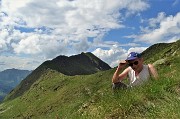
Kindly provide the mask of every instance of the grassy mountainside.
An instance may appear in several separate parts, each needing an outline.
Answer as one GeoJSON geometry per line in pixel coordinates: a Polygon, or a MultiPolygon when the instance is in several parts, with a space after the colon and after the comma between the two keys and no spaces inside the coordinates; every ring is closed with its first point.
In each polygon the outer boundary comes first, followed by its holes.
{"type": "MultiPolygon", "coordinates": [[[[155,50],[153,46],[142,53],[147,63],[156,63],[156,67],[160,75],[160,80],[151,80],[145,85],[125,90],[121,90],[113,92],[111,89],[111,78],[116,68],[105,71],[98,72],[94,74],[88,75],[84,75],[68,76],[61,73],[55,70],[49,69],[43,72],[39,79],[32,84],[29,90],[22,95],[13,100],[8,100],[0,105],[0,118],[15,118],[19,119],[23,118],[44,119],[62,118],[65,119],[74,119],[78,118],[82,119],[86,118],[93,119],[104,119],[133,118],[163,118],[167,119],[172,118],[176,119],[180,118],[180,69],[179,71],[180,63],[180,52],[178,42],[169,44],[172,45],[178,45],[178,46],[175,50],[175,47],[168,47],[177,52],[173,55],[168,55],[164,57],[158,56],[158,58],[150,59],[146,59],[148,56],[152,58],[156,56],[155,53],[160,54],[163,56],[166,54],[163,50],[155,50]],[[156,61],[158,60],[162,62],[156,61]]],[[[158,45],[158,49],[161,49],[165,45],[158,45]]]]}
{"type": "Polygon", "coordinates": [[[180,55],[180,40],[175,41],[177,42],[171,43],[161,43],[155,44],[150,47],[143,52],[142,54],[144,59],[146,63],[151,62],[151,63],[159,60],[159,62],[162,61],[168,60],[169,58],[169,60],[180,55]]]}
{"type": "Polygon", "coordinates": [[[4,97],[14,88],[28,75],[32,72],[27,70],[12,69],[8,69],[6,70],[5,70],[1,72],[0,73],[0,101],[3,100],[4,97]]]}
{"type": "Polygon", "coordinates": [[[107,64],[101,60],[91,53],[81,53],[81,54],[68,57],[66,56],[59,56],[54,59],[50,61],[46,61],[43,63],[29,75],[12,91],[10,93],[6,98],[7,99],[13,99],[19,96],[20,96],[30,88],[33,84],[35,82],[43,75],[41,74],[47,73],[45,72],[49,69],[54,70],[63,74],[72,76],[75,75],[83,75],[92,74],[96,72],[111,69],[111,67],[107,64]]]}

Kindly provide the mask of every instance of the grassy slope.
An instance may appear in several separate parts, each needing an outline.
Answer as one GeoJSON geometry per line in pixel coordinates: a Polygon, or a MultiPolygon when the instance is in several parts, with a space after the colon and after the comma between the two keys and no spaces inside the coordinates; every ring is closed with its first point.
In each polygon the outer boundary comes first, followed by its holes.
{"type": "MultiPolygon", "coordinates": [[[[94,118],[98,119],[105,118],[109,119],[120,118],[167,118],[165,119],[174,118],[180,118],[180,74],[179,70],[180,64],[180,55],[178,51],[176,55],[170,55],[166,57],[162,54],[166,60],[156,66],[160,75],[160,80],[154,81],[150,81],[149,83],[142,86],[126,90],[121,90],[114,93],[111,89],[111,78],[113,74],[115,69],[99,72],[95,74],[83,76],[82,75],[76,76],[66,76],[58,72],[51,70],[47,70],[40,78],[40,80],[36,81],[31,87],[23,96],[19,97],[14,100],[5,102],[0,105],[0,118],[6,119],[7,118],[23,118],[48,119],[57,117],[62,118],[94,118]]],[[[151,58],[150,60],[145,62],[155,62],[151,58]]],[[[162,56],[157,56],[157,59],[162,58],[162,56]]],[[[148,57],[144,55],[145,59],[148,57]]]]}
{"type": "Polygon", "coordinates": [[[29,75],[14,89],[6,96],[5,100],[10,100],[14,99],[19,96],[23,95],[24,93],[25,92],[30,89],[34,82],[36,82],[44,72],[46,72],[47,69],[55,70],[64,74],[72,76],[75,75],[86,75],[95,73],[99,71],[102,71],[107,70],[112,68],[107,64],[101,60],[91,53],[82,53],[80,54],[68,57],[66,56],[59,56],[50,61],[46,61],[43,63],[37,68],[29,75]]]}

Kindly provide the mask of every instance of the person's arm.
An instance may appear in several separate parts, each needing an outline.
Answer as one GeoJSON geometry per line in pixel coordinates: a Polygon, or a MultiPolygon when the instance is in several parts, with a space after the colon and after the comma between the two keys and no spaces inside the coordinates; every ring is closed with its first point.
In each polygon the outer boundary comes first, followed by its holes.
{"type": "Polygon", "coordinates": [[[112,83],[116,83],[122,80],[127,77],[127,76],[129,69],[130,68],[126,68],[120,75],[120,73],[124,67],[125,67],[127,63],[126,62],[124,63],[125,62],[120,62],[112,78],[112,83]]]}
{"type": "Polygon", "coordinates": [[[155,68],[152,64],[148,64],[149,70],[151,74],[153,77],[153,78],[158,79],[158,74],[155,68]]]}

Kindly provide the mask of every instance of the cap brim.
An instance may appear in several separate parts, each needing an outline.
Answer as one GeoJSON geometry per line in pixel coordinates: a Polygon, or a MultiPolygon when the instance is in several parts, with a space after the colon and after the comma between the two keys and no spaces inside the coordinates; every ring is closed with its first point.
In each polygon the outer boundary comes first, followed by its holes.
{"type": "Polygon", "coordinates": [[[138,58],[136,57],[130,57],[132,58],[127,58],[126,61],[134,60],[138,58]]]}

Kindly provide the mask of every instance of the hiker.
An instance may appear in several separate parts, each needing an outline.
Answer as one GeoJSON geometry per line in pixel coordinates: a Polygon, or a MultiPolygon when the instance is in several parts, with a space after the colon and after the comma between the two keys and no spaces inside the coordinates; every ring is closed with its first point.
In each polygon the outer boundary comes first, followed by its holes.
{"type": "Polygon", "coordinates": [[[112,78],[113,87],[112,85],[112,87],[113,89],[124,88],[140,85],[147,81],[148,81],[149,78],[152,77],[155,79],[159,78],[156,70],[152,64],[144,65],[143,63],[143,59],[139,53],[135,52],[130,52],[126,60],[120,62],[112,78]],[[128,76],[129,81],[129,85],[127,85],[121,82],[121,81],[128,76]],[[126,68],[124,67],[128,65],[130,66],[126,68]],[[122,72],[123,68],[125,68],[124,71],[123,70],[122,72]]]}

